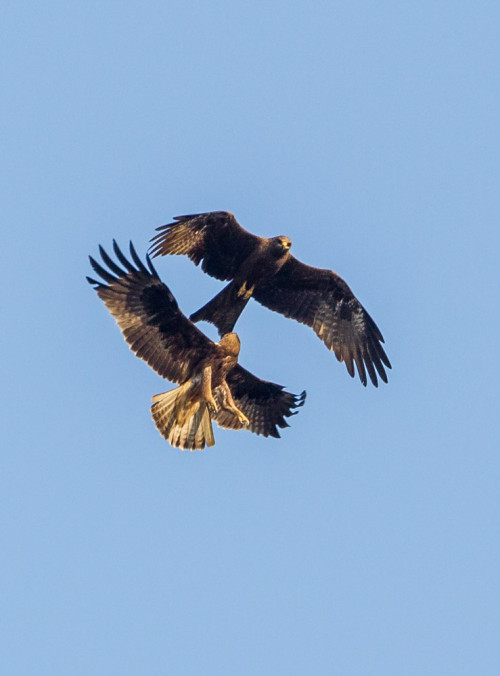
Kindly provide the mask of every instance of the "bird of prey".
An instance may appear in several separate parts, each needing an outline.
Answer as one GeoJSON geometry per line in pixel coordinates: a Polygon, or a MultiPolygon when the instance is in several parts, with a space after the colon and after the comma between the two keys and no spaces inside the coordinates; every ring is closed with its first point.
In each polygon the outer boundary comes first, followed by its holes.
{"type": "Polygon", "coordinates": [[[392,367],[382,345],[384,339],[376,324],[341,277],[332,271],[306,265],[290,254],[291,240],[285,236],[263,238],[245,231],[230,212],[217,211],[176,217],[174,222],[158,227],[150,248],[151,255],[185,254],[197,265],[201,262],[202,270],[217,279],[230,282],[222,291],[190,317],[195,322],[203,320],[213,323],[221,335],[232,330],[238,318],[251,297],[268,308],[310,326],[340,362],[344,362],[349,373],[354,378],[354,363],[361,381],[366,387],[368,375],[374,386],[378,386],[378,377],[387,383],[386,368],[392,367]]]}
{"type": "Polygon", "coordinates": [[[115,319],[131,349],[161,376],[180,385],[176,389],[153,396],[152,416],[159,431],[173,446],[191,450],[202,449],[215,444],[211,420],[215,420],[219,426],[237,430],[243,428],[265,436],[280,437],[278,429],[289,426],[285,419],[297,413],[293,410],[304,404],[305,392],[297,396],[285,391],[282,386],[259,379],[238,364],[240,342],[236,333],[226,333],[218,343],[214,343],[182,314],[172,293],[160,279],[148,255],[144,265],[130,242],[131,262],[113,241],[114,252],[120,266],[100,247],[100,254],[107,269],[90,256],[90,264],[101,280],[86,277],[115,319]]]}

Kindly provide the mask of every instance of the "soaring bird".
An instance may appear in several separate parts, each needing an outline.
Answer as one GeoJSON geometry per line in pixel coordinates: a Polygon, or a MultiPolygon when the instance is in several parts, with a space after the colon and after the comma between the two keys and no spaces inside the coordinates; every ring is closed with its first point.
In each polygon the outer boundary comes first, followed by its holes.
{"type": "Polygon", "coordinates": [[[285,236],[263,238],[245,231],[230,212],[218,211],[175,217],[174,222],[158,227],[150,248],[151,255],[185,254],[197,265],[201,262],[201,269],[211,276],[230,283],[210,301],[189,317],[195,322],[203,320],[213,323],[221,335],[233,330],[235,323],[251,297],[268,308],[310,326],[341,363],[345,362],[349,374],[353,377],[355,363],[361,382],[367,386],[367,371],[373,386],[378,387],[378,376],[387,383],[386,367],[390,369],[391,365],[382,345],[384,339],[376,324],[341,277],[331,270],[316,268],[303,263],[290,254],[291,240],[285,236]]]}
{"type": "Polygon", "coordinates": [[[107,269],[90,256],[90,263],[102,281],[86,277],[115,319],[131,349],[161,376],[180,385],[176,389],[153,396],[152,416],[158,430],[173,446],[193,450],[215,445],[211,420],[215,420],[219,426],[238,430],[243,428],[265,436],[280,437],[278,429],[289,426],[285,419],[296,413],[294,409],[304,404],[305,392],[297,396],[285,391],[282,386],[259,379],[238,364],[240,342],[236,333],[226,333],[218,343],[214,343],[183,315],[172,293],[160,279],[149,257],[143,263],[130,242],[131,263],[113,241],[114,253],[122,268],[100,247],[100,254],[107,269]]]}

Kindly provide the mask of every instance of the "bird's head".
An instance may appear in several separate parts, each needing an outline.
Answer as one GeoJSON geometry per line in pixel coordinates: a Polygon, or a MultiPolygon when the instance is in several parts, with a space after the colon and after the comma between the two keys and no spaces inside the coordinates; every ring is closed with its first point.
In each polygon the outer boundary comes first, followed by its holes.
{"type": "Polygon", "coordinates": [[[219,342],[219,345],[229,356],[238,357],[240,350],[240,341],[238,335],[235,333],[226,333],[219,342]]]}
{"type": "Polygon", "coordinates": [[[277,257],[281,257],[288,253],[291,247],[292,243],[288,237],[284,236],[278,236],[272,239],[273,245],[273,251],[277,257]]]}

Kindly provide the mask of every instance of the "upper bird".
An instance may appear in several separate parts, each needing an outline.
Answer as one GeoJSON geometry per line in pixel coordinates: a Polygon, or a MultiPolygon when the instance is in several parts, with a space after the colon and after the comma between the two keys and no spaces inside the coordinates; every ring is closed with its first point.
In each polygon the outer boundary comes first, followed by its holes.
{"type": "Polygon", "coordinates": [[[373,386],[378,387],[378,376],[387,383],[386,367],[390,369],[391,365],[382,345],[384,339],[376,324],[341,277],[331,270],[317,268],[304,264],[290,254],[291,240],[285,236],[263,238],[245,231],[230,212],[218,211],[175,217],[174,222],[158,227],[150,248],[151,255],[186,254],[197,265],[201,262],[202,271],[218,279],[230,282],[220,293],[190,317],[194,322],[204,320],[215,324],[221,336],[231,331],[251,296],[262,305],[311,327],[328,348],[333,351],[340,362],[345,362],[349,374],[353,377],[355,363],[361,382],[367,386],[367,371],[373,386]]]}

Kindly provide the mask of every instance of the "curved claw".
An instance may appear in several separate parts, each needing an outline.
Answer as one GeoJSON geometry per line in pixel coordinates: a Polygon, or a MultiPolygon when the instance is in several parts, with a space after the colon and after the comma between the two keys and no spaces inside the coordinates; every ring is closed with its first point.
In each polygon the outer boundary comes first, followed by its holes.
{"type": "Polygon", "coordinates": [[[240,423],[241,424],[246,427],[247,426],[249,426],[250,422],[248,418],[240,411],[238,415],[238,419],[240,423]]]}
{"type": "Polygon", "coordinates": [[[207,406],[209,410],[210,414],[215,415],[218,411],[218,407],[214,398],[210,397],[206,402],[207,406]]]}

